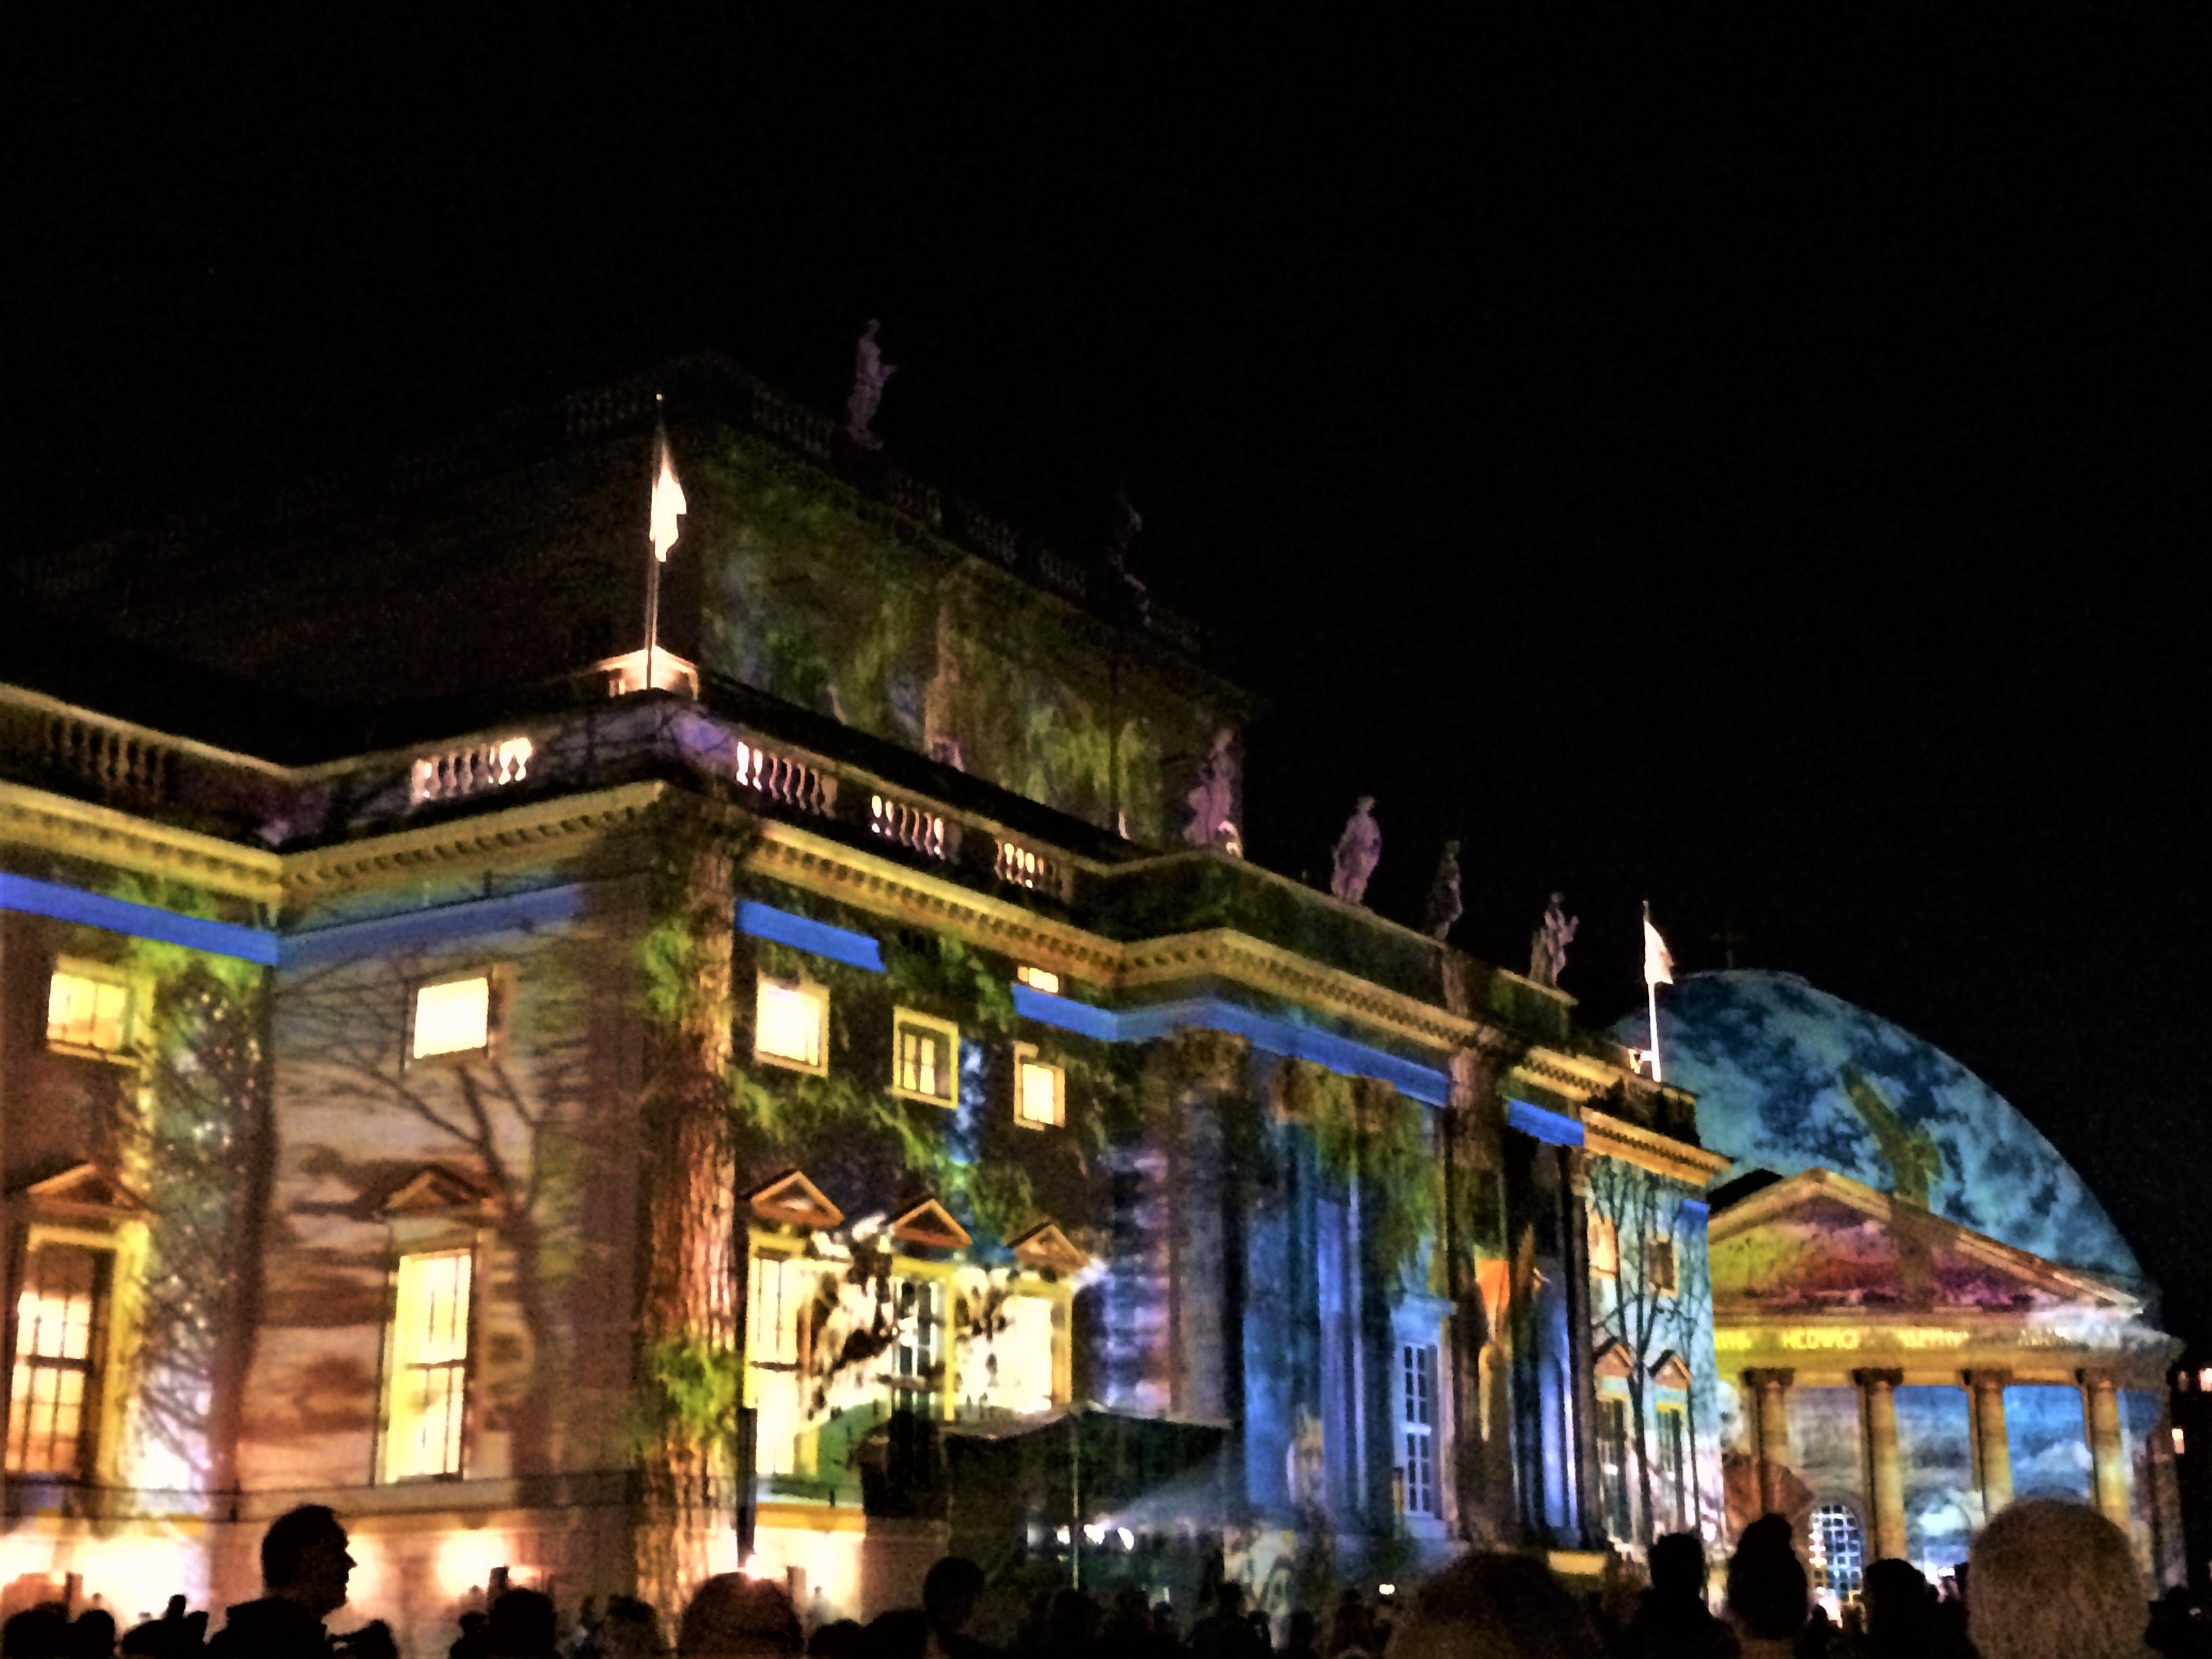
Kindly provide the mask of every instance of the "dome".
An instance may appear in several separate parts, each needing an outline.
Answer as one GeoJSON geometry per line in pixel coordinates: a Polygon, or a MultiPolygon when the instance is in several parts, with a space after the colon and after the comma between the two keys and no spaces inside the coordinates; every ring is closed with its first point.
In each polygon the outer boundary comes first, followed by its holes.
{"type": "MultiPolygon", "coordinates": [[[[2006,1100],[1948,1054],[1892,1023],[1781,972],[1736,970],[1690,975],[1659,993],[1666,1079],[1696,1093],[1698,1133],[1705,1146],[1734,1158],[1731,1176],[1761,1168],[1785,1176],[1820,1166],[1910,1200],[1962,1224],[2050,1261],[2142,1282],[2142,1267],[2100,1205],[2053,1146],[2006,1100]]],[[[1646,1042],[1646,1017],[1640,1010],[1615,1023],[1613,1036],[1633,1045],[1646,1042]]]]}

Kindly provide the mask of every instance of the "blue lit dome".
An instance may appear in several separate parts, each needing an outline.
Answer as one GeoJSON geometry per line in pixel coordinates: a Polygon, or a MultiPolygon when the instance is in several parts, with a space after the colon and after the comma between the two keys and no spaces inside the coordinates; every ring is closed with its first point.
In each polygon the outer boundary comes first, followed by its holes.
{"type": "MultiPolygon", "coordinates": [[[[1817,1166],[1923,1203],[1936,1212],[2047,1260],[2142,1282],[2142,1268],[2100,1203],[2053,1146],[2004,1098],[1947,1054],[1893,1024],[1783,972],[1742,970],[1691,975],[1659,992],[1666,1079],[1697,1093],[1698,1132],[1705,1146],[1735,1159],[1731,1176],[1761,1168],[1785,1176],[1817,1166]]],[[[1638,1046],[1646,1042],[1646,1017],[1639,1010],[1614,1024],[1613,1036],[1638,1046]]]]}

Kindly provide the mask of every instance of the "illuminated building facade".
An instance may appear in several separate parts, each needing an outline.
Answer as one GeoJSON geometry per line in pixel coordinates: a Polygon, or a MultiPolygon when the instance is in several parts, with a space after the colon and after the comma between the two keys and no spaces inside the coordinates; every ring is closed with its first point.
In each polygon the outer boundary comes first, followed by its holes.
{"type": "Polygon", "coordinates": [[[2099,1204],[2052,1146],[2005,1101],[1951,1058],[1896,1027],[1786,975],[1747,971],[1689,975],[1675,987],[1662,1022],[1671,1075],[1696,1091],[1705,1137],[1736,1154],[1738,1176],[1714,1192],[1710,1253],[1730,1529],[1769,1510],[1790,1516],[1822,1591],[1833,1601],[1854,1594],[1865,1564],[1903,1557],[1935,1580],[1965,1559],[1973,1532],[2012,1498],[2055,1495],[2092,1504],[2129,1532],[2150,1583],[2180,1583],[2185,1559],[2166,1376],[2180,1346],[2158,1328],[2155,1291],[2099,1204]]]}
{"type": "Polygon", "coordinates": [[[1691,1097],[1635,1074],[1625,1048],[1573,1025],[1571,999],[1243,860],[1239,693],[1206,671],[1171,614],[912,480],[726,368],[672,372],[666,418],[690,508],[670,571],[656,669],[613,649],[635,613],[653,400],[621,388],[355,487],[301,493],[197,549],[120,542],[40,580],[40,603],[85,627],[100,580],[118,594],[105,634],[250,679],[252,700],[189,671],[82,678],[100,653],[10,646],[17,684],[0,692],[0,1084],[13,1361],[0,1582],[17,1605],[68,1583],[130,1619],[177,1588],[219,1603],[247,1596],[261,1523],[298,1501],[330,1502],[356,1532],[356,1609],[442,1648],[457,1608],[505,1578],[575,1597],[635,1586],[669,1606],[702,1573],[738,1565],[785,1577],[811,1614],[866,1613],[908,1597],[936,1554],[963,1548],[1014,1581],[1189,1591],[1218,1564],[1279,1608],[1347,1573],[1407,1571],[1470,1539],[1588,1552],[1681,1525],[1718,1535],[1723,1486],[1703,1191],[1726,1161],[1698,1147],[1691,1097]]]}

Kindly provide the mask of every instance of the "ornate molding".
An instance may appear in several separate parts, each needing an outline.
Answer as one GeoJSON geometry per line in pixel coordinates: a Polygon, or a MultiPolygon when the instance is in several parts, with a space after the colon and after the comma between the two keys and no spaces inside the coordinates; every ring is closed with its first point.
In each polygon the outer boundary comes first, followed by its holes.
{"type": "Polygon", "coordinates": [[[283,891],[288,901],[307,898],[396,878],[414,878],[428,870],[459,868],[525,852],[565,854],[635,822],[668,794],[668,785],[658,781],[625,786],[489,811],[283,856],[283,891]]]}
{"type": "Polygon", "coordinates": [[[1437,1048],[1453,1048],[1474,1043],[1481,1028],[1477,1022],[1235,931],[1223,928],[1161,938],[1121,947],[1123,959],[1117,981],[1121,987],[1138,987],[1210,975],[1227,978],[1249,988],[1285,996],[1437,1048]]]}
{"type": "Polygon", "coordinates": [[[1612,1158],[1702,1189],[1734,1162],[1729,1157],[1693,1146],[1661,1133],[1585,1108],[1581,1115],[1585,1134],[1584,1147],[1590,1155],[1612,1158]]]}
{"type": "Polygon", "coordinates": [[[0,840],[107,864],[145,874],[185,881],[212,891],[261,902],[275,902],[282,896],[282,859],[277,854],[172,827],[131,813],[15,783],[0,781],[0,840]]]}

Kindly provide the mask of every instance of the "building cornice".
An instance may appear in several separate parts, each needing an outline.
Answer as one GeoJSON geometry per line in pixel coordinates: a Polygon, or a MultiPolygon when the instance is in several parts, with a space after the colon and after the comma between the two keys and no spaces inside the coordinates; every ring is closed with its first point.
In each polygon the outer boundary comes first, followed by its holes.
{"type": "Polygon", "coordinates": [[[185,882],[209,891],[261,902],[275,902],[281,897],[283,860],[277,854],[161,823],[139,816],[13,782],[0,781],[0,842],[33,846],[49,852],[100,861],[143,874],[185,882]]]}
{"type": "Polygon", "coordinates": [[[1586,1107],[1581,1114],[1586,1152],[1630,1164],[1702,1189],[1733,1163],[1727,1156],[1711,1152],[1586,1107]]]}
{"type": "Polygon", "coordinates": [[[1128,988],[1212,975],[1390,1030],[1431,1047],[1449,1048],[1472,1044],[1481,1028],[1475,1021],[1226,927],[1151,939],[1124,946],[1117,983],[1128,988]]]}
{"type": "Polygon", "coordinates": [[[459,872],[526,854],[563,857],[634,823],[671,793],[665,781],[633,784],[471,814],[463,817],[284,855],[283,859],[283,890],[287,902],[297,902],[396,879],[413,879],[430,872],[459,872]]]}

